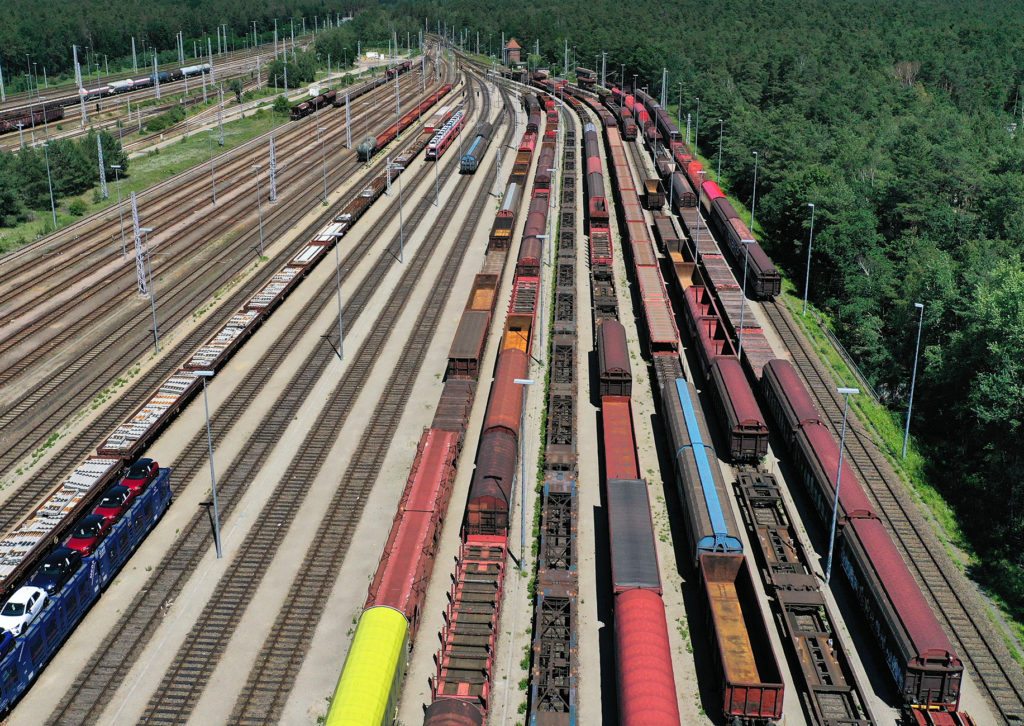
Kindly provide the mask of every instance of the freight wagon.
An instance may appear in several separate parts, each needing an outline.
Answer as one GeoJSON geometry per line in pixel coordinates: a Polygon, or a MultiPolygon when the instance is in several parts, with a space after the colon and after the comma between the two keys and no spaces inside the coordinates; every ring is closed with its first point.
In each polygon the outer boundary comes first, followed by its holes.
{"type": "MultiPolygon", "coordinates": [[[[873,508],[848,460],[844,460],[840,479],[842,495],[839,502],[840,528],[837,537],[838,565],[850,583],[890,673],[905,705],[956,711],[959,701],[963,666],[909,570],[873,508]]],[[[775,360],[766,365],[762,383],[764,396],[775,419],[784,432],[796,468],[823,523],[831,522],[840,447],[817,414],[812,419],[807,392],[787,361],[775,360]]]]}
{"type": "Polygon", "coordinates": [[[668,381],[662,388],[662,408],[676,473],[677,488],[686,513],[686,526],[691,545],[691,551],[696,559],[705,553],[742,553],[743,545],[730,503],[730,496],[720,469],[707,425],[694,391],[684,378],[668,381]]]}
{"type": "Polygon", "coordinates": [[[487,121],[478,123],[474,131],[475,135],[473,140],[467,151],[462,157],[460,161],[460,173],[473,174],[477,170],[479,161],[485,152],[492,132],[492,125],[487,121]]]}
{"type": "Polygon", "coordinates": [[[84,617],[103,591],[159,520],[171,502],[170,469],[164,468],[142,491],[111,528],[93,552],[83,558],[75,573],[62,585],[48,596],[41,613],[13,642],[13,647],[0,656],[0,713],[6,712],[28,688],[84,617]]]}

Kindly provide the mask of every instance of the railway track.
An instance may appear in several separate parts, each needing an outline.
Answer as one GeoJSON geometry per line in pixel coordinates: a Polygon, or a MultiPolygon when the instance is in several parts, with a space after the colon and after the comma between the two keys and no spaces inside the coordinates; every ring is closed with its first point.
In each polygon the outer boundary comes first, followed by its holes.
{"type": "MultiPolygon", "coordinates": [[[[50,102],[62,98],[75,98],[74,103],[67,108],[77,108],[77,90],[73,83],[62,85],[53,85],[36,90],[13,92],[6,93],[6,101],[0,103],[0,113],[16,110],[29,110],[31,101],[38,107],[38,103],[34,101],[38,93],[44,94],[50,102]]],[[[229,69],[237,65],[247,68],[257,54],[265,56],[267,47],[272,49],[272,45],[264,44],[254,49],[249,48],[214,54],[214,70],[216,75],[222,73],[221,68],[229,69]]],[[[152,75],[152,63],[147,66],[140,66],[139,70],[117,72],[96,77],[87,72],[83,77],[83,85],[88,88],[94,88],[115,81],[152,75]]],[[[188,59],[183,63],[162,63],[159,72],[168,72],[187,66],[210,62],[209,58],[205,56],[198,59],[188,59]]],[[[181,81],[161,82],[162,89],[181,81]]]]}
{"type": "MultiPolygon", "coordinates": [[[[1003,723],[1024,722],[1024,678],[998,635],[991,632],[982,605],[969,595],[973,588],[946,557],[935,554],[942,551],[941,544],[869,434],[857,419],[848,420],[846,443],[847,456],[860,477],[900,551],[973,677],[1003,723]]],[[[818,407],[837,434],[842,423],[843,402],[830,375],[823,370],[814,351],[787,309],[779,301],[764,304],[764,309],[805,380],[818,407]]]]}
{"type": "MultiPolygon", "coordinates": [[[[424,357],[428,340],[424,337],[405,350],[386,387],[386,394],[380,406],[382,413],[365,432],[360,442],[358,455],[341,478],[346,485],[338,489],[313,540],[314,546],[306,555],[286,600],[286,609],[279,614],[228,720],[236,724],[259,724],[279,720],[331,589],[341,568],[357,518],[346,518],[343,513],[353,498],[360,510],[380,468],[424,357]],[[300,629],[293,626],[294,622],[305,623],[300,629]]],[[[415,330],[433,330],[452,289],[455,275],[469,246],[477,220],[483,215],[489,198],[487,185],[483,185],[474,200],[468,218],[444,263],[443,270],[430,293],[431,300],[439,298],[440,302],[421,312],[414,326],[415,330]]],[[[506,133],[503,144],[511,140],[511,133],[506,133]]]]}
{"type": "MultiPolygon", "coordinates": [[[[5,442],[6,448],[0,455],[0,470],[7,470],[41,444],[53,429],[53,420],[62,421],[86,405],[110,380],[109,372],[96,362],[110,356],[116,360],[131,359],[143,355],[152,340],[147,333],[145,316],[136,311],[134,321],[130,317],[116,335],[108,336],[35,388],[27,391],[12,408],[0,415],[0,427],[18,437],[5,442]],[[55,406],[45,407],[46,400],[59,401],[55,406]],[[125,351],[124,340],[131,340],[131,347],[125,351]]],[[[223,251],[219,257],[227,261],[217,275],[203,274],[202,270],[195,271],[192,290],[186,294],[176,296],[166,290],[158,307],[165,330],[189,318],[197,305],[207,300],[229,279],[249,263],[248,256],[238,256],[238,250],[245,250],[256,242],[256,230],[250,230],[248,234],[240,236],[232,249],[223,251]]],[[[125,417],[163,378],[183,356],[161,358],[156,367],[160,369],[158,377],[148,374],[142,378],[148,385],[135,384],[131,389],[141,394],[127,402],[122,398],[94,425],[93,430],[109,430],[125,417]]],[[[288,229],[307,212],[303,204],[277,206],[269,215],[268,226],[288,229]]],[[[24,513],[43,490],[37,485],[32,493],[27,495],[16,494],[24,499],[21,507],[8,502],[0,514],[0,529],[12,522],[10,518],[24,513]]],[[[66,447],[74,450],[58,455],[58,460],[47,466],[61,473],[72,466],[96,444],[97,438],[93,438],[89,447],[66,447]]],[[[182,344],[194,348],[208,337],[210,320],[199,326],[206,337],[200,337],[195,332],[186,336],[182,344]]],[[[354,160],[330,173],[337,184],[358,165],[354,160]]],[[[318,196],[319,183],[314,183],[304,192],[308,196],[318,196]]],[[[257,278],[264,281],[276,268],[272,263],[257,278]]],[[[175,289],[185,289],[185,282],[180,282],[175,289]]],[[[252,283],[243,287],[251,293],[252,283]]]]}
{"type": "MultiPolygon", "coordinates": [[[[91,723],[97,719],[105,704],[103,694],[117,687],[122,677],[136,660],[163,618],[165,605],[174,599],[202,556],[209,550],[211,538],[207,516],[202,513],[194,516],[149,582],[105,640],[101,657],[80,675],[50,718],[53,723],[91,723]]],[[[250,446],[227,470],[229,474],[217,483],[223,518],[229,516],[248,483],[259,468],[331,360],[331,354],[319,349],[310,354],[250,439],[250,446]]],[[[214,415],[211,421],[214,438],[219,442],[243,413],[284,358],[313,323],[323,306],[333,299],[336,284],[331,280],[324,283],[311,304],[307,305],[285,336],[274,343],[253,370],[253,374],[214,415]]],[[[372,300],[386,272],[396,259],[397,240],[393,240],[355,295],[346,304],[346,320],[352,325],[372,300]]],[[[199,432],[176,464],[176,477],[186,482],[207,464],[205,432],[199,432]]],[[[371,230],[346,258],[343,269],[349,273],[368,251],[375,236],[371,230]]],[[[378,225],[382,228],[393,215],[385,214],[378,225]]]]}
{"type": "MultiPolygon", "coordinates": [[[[90,219],[91,225],[80,231],[69,246],[66,236],[57,255],[44,253],[36,258],[31,266],[21,263],[15,270],[10,263],[20,258],[6,258],[0,262],[4,277],[0,284],[0,306],[25,308],[48,297],[50,291],[75,281],[80,274],[98,264],[110,264],[112,240],[120,235],[121,221],[116,209],[109,208],[90,219]],[[83,232],[88,232],[89,236],[77,243],[83,232]]],[[[147,222],[157,224],[167,220],[181,220],[182,203],[200,201],[205,208],[210,179],[210,168],[205,162],[175,179],[148,190],[139,200],[140,213],[147,222]]],[[[246,218],[251,215],[251,203],[239,205],[237,197],[248,191],[252,183],[250,150],[259,155],[262,163],[268,153],[261,143],[248,142],[243,148],[233,150],[215,160],[218,190],[221,196],[220,205],[212,208],[223,218],[240,206],[246,218]]],[[[278,156],[283,160],[280,185],[284,188],[288,179],[301,175],[300,165],[309,167],[318,161],[315,154],[301,154],[309,145],[308,124],[286,124],[276,138],[278,156]]],[[[330,132],[339,132],[344,126],[344,114],[325,111],[324,127],[330,132]]],[[[375,89],[368,100],[389,101],[387,90],[375,89]]],[[[357,117],[353,126],[367,128],[370,119],[357,117]]],[[[407,76],[402,79],[407,91],[418,84],[407,76]]],[[[375,123],[387,118],[386,110],[376,110],[375,123]]],[[[341,149],[341,136],[335,136],[332,151],[341,149]]],[[[218,230],[203,229],[205,237],[218,230]]],[[[11,333],[6,329],[2,334],[5,340],[11,333]]],[[[272,132],[259,137],[264,141],[272,132]]],[[[5,341],[3,350],[11,346],[5,341]]],[[[166,245],[154,245],[157,249],[166,245]]]]}
{"type": "MultiPolygon", "coordinates": [[[[212,614],[195,625],[161,682],[143,717],[143,723],[184,722],[196,705],[281,543],[280,533],[292,524],[309,486],[319,473],[406,307],[410,295],[404,291],[414,290],[444,236],[436,231],[448,223],[462,199],[471,178],[463,176],[432,230],[404,272],[394,294],[390,298],[326,404],[326,410],[339,412],[337,416],[321,418],[317,426],[305,439],[236,556],[239,563],[223,577],[204,611],[212,614]]],[[[357,450],[328,509],[328,518],[320,528],[277,623],[286,625],[274,631],[291,657],[300,663],[319,619],[312,616],[321,610],[335,578],[330,576],[341,565],[368,494],[378,474],[432,336],[413,333],[365,429],[357,450]],[[315,586],[319,596],[294,591],[315,586]],[[300,650],[294,640],[306,642],[300,650]]],[[[469,240],[466,234],[450,254],[413,330],[434,330],[469,240]]],[[[418,226],[433,204],[428,196],[421,200],[409,221],[418,226]]],[[[290,668],[274,668],[261,656],[257,658],[257,672],[287,674],[290,668]]],[[[395,259],[399,240],[393,239],[382,254],[379,267],[386,268],[385,258],[395,259]]],[[[257,722],[267,722],[266,707],[253,703],[257,722]]],[[[459,160],[449,157],[445,175],[446,181],[457,167],[459,160]]],[[[282,706],[288,691],[271,700],[282,706]]]]}
{"type": "MultiPolygon", "coordinates": [[[[0,336],[0,357],[8,366],[0,375],[0,385],[8,384],[26,371],[38,367],[42,358],[80,333],[83,316],[87,322],[115,314],[125,301],[138,303],[132,267],[117,261],[111,263],[110,240],[98,235],[86,241],[76,250],[64,250],[56,267],[6,276],[0,302],[10,308],[40,311],[12,321],[0,336]],[[91,288],[72,298],[69,290],[62,299],[54,299],[54,292],[76,283],[90,268],[103,265],[104,273],[91,288]],[[50,337],[40,340],[43,330],[50,337]]],[[[217,248],[210,248],[206,240],[225,239],[232,230],[249,224],[252,210],[250,161],[238,153],[220,171],[227,178],[222,184],[220,203],[203,219],[202,212],[209,208],[199,195],[205,195],[205,179],[142,209],[148,224],[173,227],[175,218],[181,220],[183,205],[199,224],[179,234],[169,230],[161,244],[153,244],[154,256],[164,255],[153,271],[153,276],[195,272],[196,267],[204,267],[206,251],[222,252],[217,248]]],[[[312,183],[296,192],[295,181],[310,176],[320,160],[309,154],[298,154],[307,143],[308,128],[297,125],[285,130],[279,145],[281,157],[299,158],[280,174],[283,207],[313,200],[309,190],[316,190],[312,183]]],[[[342,115],[334,114],[325,121],[326,133],[334,131],[332,153],[342,153],[339,129],[344,126],[342,115]]],[[[268,208],[268,221],[273,221],[277,207],[268,208]]],[[[229,248],[238,249],[238,237],[227,243],[229,248]]],[[[334,178],[345,178],[332,168],[334,178]]],[[[387,116],[378,112],[378,122],[387,116]]]]}

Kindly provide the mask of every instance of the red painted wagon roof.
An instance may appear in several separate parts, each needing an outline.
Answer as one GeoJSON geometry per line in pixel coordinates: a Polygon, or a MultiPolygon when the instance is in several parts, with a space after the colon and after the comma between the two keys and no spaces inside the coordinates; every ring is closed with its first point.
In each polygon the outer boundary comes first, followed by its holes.
{"type": "Polygon", "coordinates": [[[778,386],[800,422],[820,421],[821,417],[796,369],[790,361],[783,359],[775,359],[765,364],[765,371],[770,370],[778,382],[778,386]]]}
{"type": "MultiPolygon", "coordinates": [[[[828,478],[830,496],[834,496],[835,484],[839,461],[839,444],[825,425],[809,425],[802,428],[801,432],[816,456],[823,471],[828,478]]],[[[840,481],[840,507],[845,516],[863,516],[874,514],[874,507],[864,492],[862,484],[850,465],[848,456],[843,456],[842,475],[840,481]]]]}
{"type": "Polygon", "coordinates": [[[959,664],[956,654],[909,569],[896,548],[889,534],[880,521],[873,519],[853,520],[851,525],[861,542],[875,570],[882,581],[894,606],[894,611],[900,619],[915,648],[918,658],[948,658],[959,664]]]}
{"type": "Polygon", "coordinates": [[[615,598],[615,634],[620,725],[625,726],[677,726],[680,722],[664,604],[658,594],[645,590],[628,590],[615,598]]]}
{"type": "Polygon", "coordinates": [[[737,359],[723,356],[715,359],[712,365],[718,368],[724,383],[737,419],[738,423],[745,425],[758,425],[766,429],[763,416],[744,373],[742,366],[737,359]]]}

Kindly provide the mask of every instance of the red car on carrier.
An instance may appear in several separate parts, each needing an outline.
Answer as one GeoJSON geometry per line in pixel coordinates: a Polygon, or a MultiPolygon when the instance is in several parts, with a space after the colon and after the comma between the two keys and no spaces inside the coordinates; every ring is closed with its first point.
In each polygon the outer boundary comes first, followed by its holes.
{"type": "Polygon", "coordinates": [[[84,556],[90,555],[108,533],[115,520],[96,514],[90,514],[84,518],[74,530],[71,537],[66,543],[66,547],[79,551],[84,556]]]}
{"type": "Polygon", "coordinates": [[[159,468],[158,463],[151,459],[147,458],[142,458],[137,461],[129,470],[124,479],[120,482],[120,486],[129,488],[137,495],[143,491],[149,483],[155,479],[159,472],[159,468]]]}

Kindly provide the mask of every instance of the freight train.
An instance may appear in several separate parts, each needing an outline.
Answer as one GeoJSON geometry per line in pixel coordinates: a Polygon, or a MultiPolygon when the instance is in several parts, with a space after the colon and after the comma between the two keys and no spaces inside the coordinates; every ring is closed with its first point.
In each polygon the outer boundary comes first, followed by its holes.
{"type": "MultiPolygon", "coordinates": [[[[319,109],[331,105],[345,105],[344,101],[340,104],[336,104],[337,96],[337,91],[331,89],[318,94],[307,101],[294,105],[290,109],[290,120],[298,120],[314,113],[319,109]]],[[[357,97],[380,84],[371,82],[357,89],[354,97],[357,97]]]]}
{"type": "MultiPolygon", "coordinates": [[[[840,567],[852,587],[903,703],[914,719],[926,710],[964,721],[968,717],[957,713],[963,665],[873,508],[856,473],[846,460],[843,465],[837,554],[840,567]]],[[[690,328],[711,374],[715,365],[734,355],[733,341],[743,334],[742,362],[758,386],[810,497],[825,524],[831,521],[835,474],[839,465],[839,447],[791,363],[775,357],[759,326],[746,315],[746,303],[720,254],[715,249],[697,254],[707,286],[693,285],[693,259],[686,274],[679,254],[669,249],[678,270],[676,278],[686,297],[690,328]]],[[[664,110],[655,105],[655,123],[669,143],[673,159],[686,178],[717,233],[727,246],[746,240],[744,229],[738,229],[717,184],[700,180],[700,166],[683,143],[677,128],[664,110]]],[[[686,211],[687,200],[676,195],[675,205],[696,251],[701,219],[696,209],[686,211]]],[[[730,396],[748,397],[737,374],[718,372],[730,396]]],[[[755,247],[751,245],[747,272],[756,278],[770,269],[754,256],[755,247]]],[[[762,275],[755,296],[770,297],[776,286],[772,274],[762,275]]],[[[734,406],[734,415],[725,417],[735,426],[740,406],[734,406]]]]}
{"type": "MultiPolygon", "coordinates": [[[[726,241],[736,263],[741,269],[745,266],[753,296],[759,299],[771,299],[781,292],[781,275],[752,233],[741,220],[716,183],[702,179],[703,167],[689,149],[668,113],[651,97],[643,91],[637,91],[636,96],[642,103],[636,104],[642,111],[649,132],[648,137],[652,142],[655,131],[659,140],[667,140],[671,155],[681,172],[693,192],[701,198],[701,205],[714,228],[726,241]],[[647,113],[647,109],[653,109],[653,116],[647,113]]],[[[612,89],[612,97],[627,97],[620,90],[612,89]]]]}
{"type": "MultiPolygon", "coordinates": [[[[8,597],[27,581],[31,585],[39,571],[49,577],[53,572],[46,563],[65,550],[54,550],[58,543],[67,542],[87,552],[71,576],[58,572],[60,585],[37,618],[18,639],[0,639],[0,712],[19,697],[75,627],[99,592],[142,540],[170,502],[169,470],[159,470],[151,460],[138,458],[202,387],[198,371],[219,371],[246,341],[386,189],[386,175],[383,171],[350,198],[338,215],[317,233],[243,305],[230,319],[171,374],[144,404],[139,407],[98,446],[97,454],[80,463],[26,518],[0,541],[0,595],[8,597]],[[90,517],[99,500],[104,515],[111,515],[106,495],[118,484],[140,491],[126,500],[123,488],[117,488],[117,506],[123,510],[114,524],[102,523],[95,533],[78,529],[84,518],[90,517]]],[[[423,133],[399,159],[403,166],[425,147],[430,135],[423,133]]]]}
{"type": "MultiPolygon", "coordinates": [[[[512,286],[512,292],[479,441],[476,465],[471,481],[463,523],[463,541],[455,577],[457,594],[449,604],[441,649],[436,657],[437,671],[431,682],[433,701],[425,713],[424,726],[458,723],[483,726],[488,708],[508,541],[524,396],[522,383],[528,373],[538,306],[539,278],[536,238],[547,227],[547,190],[535,185],[512,286]],[[480,571],[488,571],[487,587],[468,593],[464,584],[477,579],[480,571]],[[487,640],[484,648],[476,647],[483,637],[487,640]],[[487,615],[480,619],[481,608],[487,615]]],[[[525,172],[531,161],[524,158],[525,172]]]]}
{"type": "Polygon", "coordinates": [[[386,130],[374,137],[368,137],[357,145],[357,154],[360,161],[368,161],[376,153],[392,142],[399,135],[420,118],[424,112],[431,108],[438,101],[450,92],[452,87],[451,83],[446,83],[422,102],[410,110],[395,123],[391,124],[386,130]]]}
{"type": "Polygon", "coordinates": [[[577,490],[578,458],[576,440],[578,374],[577,361],[576,212],[575,174],[577,153],[575,132],[569,124],[564,133],[565,146],[562,153],[561,208],[556,266],[547,412],[547,427],[544,449],[544,482],[541,495],[540,538],[538,550],[536,596],[534,602],[533,654],[530,675],[528,723],[535,725],[572,726],[577,722],[577,691],[580,665],[578,657],[578,547],[576,535],[579,519],[577,490]]]}
{"type": "MultiPolygon", "coordinates": [[[[78,94],[39,104],[16,108],[0,112],[0,134],[18,130],[19,123],[25,128],[64,118],[64,108],[79,103],[80,96],[89,101],[151,87],[156,83],[153,74],[135,79],[125,79],[88,89],[84,87],[78,89],[78,94]]],[[[210,69],[210,64],[200,64],[157,74],[161,83],[173,81],[208,73],[210,69]]]]}
{"type": "MultiPolygon", "coordinates": [[[[114,81],[109,84],[88,89],[84,87],[80,88],[78,92],[80,96],[84,96],[86,100],[93,100],[146,88],[153,87],[158,79],[160,83],[166,83],[206,74],[212,70],[210,64],[204,63],[138,78],[114,81]]],[[[71,97],[57,101],[66,106],[75,104],[78,99],[71,97]]]]}
{"type": "MultiPolygon", "coordinates": [[[[467,427],[487,334],[508,247],[489,250],[483,272],[475,277],[449,357],[448,375],[430,427],[424,431],[380,562],[375,574],[326,721],[330,726],[375,726],[393,721],[408,653],[420,623],[423,601],[450,495],[458,455],[467,427]]],[[[481,564],[503,574],[506,549],[501,538],[466,537],[458,562],[466,568],[481,564]]],[[[436,718],[459,717],[462,723],[483,725],[483,713],[474,699],[444,698],[442,693],[431,709],[436,718]]],[[[452,112],[446,111],[440,121],[430,121],[421,136],[423,147],[452,112]]]]}
{"type": "Polygon", "coordinates": [[[27,108],[21,108],[0,112],[0,133],[4,133],[18,130],[20,124],[22,128],[30,128],[36,125],[64,118],[64,104],[59,101],[53,101],[27,108]]]}
{"type": "MultiPolygon", "coordinates": [[[[704,418],[681,368],[675,317],[653,249],[653,245],[614,116],[591,97],[579,95],[600,116],[605,126],[612,186],[620,191],[619,205],[624,248],[632,263],[626,266],[641,293],[640,325],[657,380],[656,393],[673,455],[675,480],[684,509],[690,551],[699,579],[724,716],[734,723],[761,724],[781,717],[783,698],[782,678],[759,607],[737,527],[730,510],[728,492],[718,466],[704,418]]],[[[604,394],[602,398],[606,475],[610,489],[612,477],[633,478],[638,470],[628,399],[604,394]]],[[[597,339],[606,349],[599,353],[602,393],[614,391],[614,372],[609,362],[623,359],[617,328],[604,321],[597,339]]],[[[678,719],[674,691],[657,712],[631,717],[620,709],[620,720],[631,718],[637,723],[678,719]]],[[[651,642],[659,644],[654,653],[667,651],[667,643],[652,633],[651,642]]],[[[630,688],[620,683],[620,699],[629,698],[630,688]]],[[[642,672],[662,670],[660,665],[642,672]]],[[[634,693],[644,693],[637,684],[634,693]]]]}
{"type": "Polygon", "coordinates": [[[39,611],[10,636],[0,631],[0,713],[6,713],[27,689],[78,625],[108,585],[160,519],[171,503],[170,468],[159,469],[155,463],[150,462],[138,479],[130,471],[124,480],[105,490],[115,495],[120,502],[115,513],[106,508],[101,516],[102,534],[82,544],[81,532],[73,531],[51,555],[37,566],[20,592],[43,597],[39,611]],[[84,552],[69,548],[70,544],[82,547],[84,552]]]}

